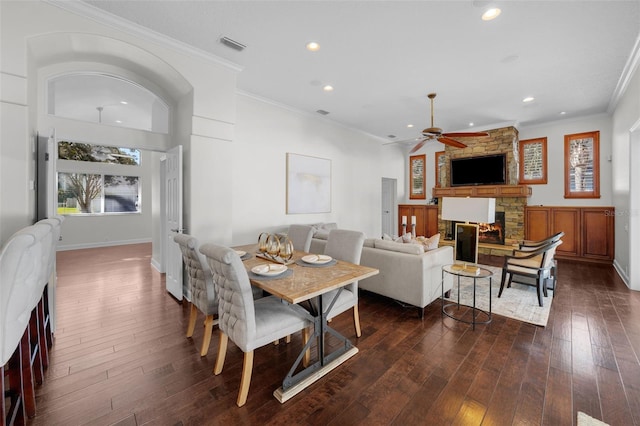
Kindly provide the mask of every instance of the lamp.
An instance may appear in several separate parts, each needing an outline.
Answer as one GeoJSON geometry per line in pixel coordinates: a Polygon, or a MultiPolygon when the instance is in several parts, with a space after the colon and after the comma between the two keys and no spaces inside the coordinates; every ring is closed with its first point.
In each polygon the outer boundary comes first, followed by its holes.
{"type": "Polygon", "coordinates": [[[479,198],[443,197],[442,204],[441,218],[445,220],[462,222],[466,223],[456,223],[455,232],[455,259],[467,262],[477,263],[478,251],[478,235],[479,231],[477,223],[491,223],[495,222],[495,198],[479,198]],[[469,223],[474,221],[474,225],[469,223]]]}

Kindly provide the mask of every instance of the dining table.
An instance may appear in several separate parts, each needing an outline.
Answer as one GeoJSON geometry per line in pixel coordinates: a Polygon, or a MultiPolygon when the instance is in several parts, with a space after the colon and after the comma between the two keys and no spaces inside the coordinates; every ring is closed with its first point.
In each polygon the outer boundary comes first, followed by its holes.
{"type": "Polygon", "coordinates": [[[275,398],[282,403],[290,399],[350,358],[359,351],[351,341],[328,324],[327,315],[341,291],[348,285],[379,273],[378,269],[335,259],[325,263],[308,263],[303,260],[309,253],[294,250],[292,258],[284,263],[288,272],[273,276],[264,276],[251,272],[253,268],[274,264],[282,264],[282,261],[270,260],[267,254],[259,252],[257,244],[234,247],[234,249],[246,253],[242,258],[252,285],[290,304],[302,316],[313,322],[313,332],[284,379],[281,387],[274,391],[275,398]],[[316,355],[313,364],[304,356],[311,348],[316,341],[316,355]],[[334,337],[339,343],[331,350],[326,343],[327,333],[334,337]],[[322,295],[333,290],[339,290],[331,301],[323,301],[322,295]]]}

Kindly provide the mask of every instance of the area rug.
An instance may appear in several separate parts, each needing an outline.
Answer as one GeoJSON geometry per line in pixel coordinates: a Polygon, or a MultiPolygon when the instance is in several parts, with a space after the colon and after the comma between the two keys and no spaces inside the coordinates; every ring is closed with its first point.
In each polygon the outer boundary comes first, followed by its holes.
{"type": "Polygon", "coordinates": [[[579,411],[577,415],[577,426],[608,426],[608,424],[601,421],[590,416],[583,412],[579,411]]]}
{"type": "MultiPolygon", "coordinates": [[[[544,306],[540,307],[538,303],[537,292],[535,287],[515,283],[509,288],[505,288],[501,297],[498,297],[502,272],[501,268],[483,265],[479,266],[491,270],[493,274],[491,286],[492,300],[492,313],[515,319],[540,326],[546,326],[548,320],[553,293],[552,289],[548,291],[548,297],[544,297],[544,306]]],[[[476,307],[487,311],[489,306],[488,291],[488,279],[478,279],[476,289],[476,307]]],[[[460,277],[460,303],[471,307],[473,300],[473,278],[460,277]]],[[[454,283],[449,300],[457,301],[457,277],[454,276],[454,283]]]]}

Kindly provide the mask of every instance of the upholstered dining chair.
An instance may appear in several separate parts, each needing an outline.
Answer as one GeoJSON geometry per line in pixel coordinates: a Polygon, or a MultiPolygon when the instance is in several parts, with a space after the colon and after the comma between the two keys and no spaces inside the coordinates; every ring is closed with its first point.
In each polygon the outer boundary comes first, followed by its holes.
{"type": "Polygon", "coordinates": [[[42,300],[44,315],[44,333],[48,348],[51,348],[53,344],[53,334],[55,331],[55,295],[56,291],[55,287],[56,275],[56,257],[57,249],[61,234],[61,228],[64,221],[64,216],[53,216],[53,217],[41,220],[35,224],[39,226],[50,226],[52,231],[51,246],[49,253],[48,261],[45,273],[45,288],[43,294],[42,300]]]}
{"type": "Polygon", "coordinates": [[[15,414],[18,418],[26,416],[33,417],[36,413],[36,404],[31,360],[36,358],[32,355],[29,325],[34,307],[33,302],[33,294],[39,278],[41,265],[40,258],[41,244],[33,233],[28,230],[22,230],[10,237],[1,250],[0,257],[0,361],[3,368],[3,377],[7,373],[12,394],[16,401],[20,400],[22,405],[15,414]]]}
{"type": "MultiPolygon", "coordinates": [[[[537,291],[539,305],[543,307],[543,295],[547,297],[547,280],[556,280],[554,264],[554,256],[556,248],[562,243],[562,240],[561,239],[530,250],[514,250],[513,255],[506,255],[502,271],[502,279],[498,297],[501,297],[505,287],[505,283],[507,283],[507,288],[511,287],[511,283],[515,282],[536,287],[537,291]]],[[[553,286],[555,289],[555,281],[553,286]]]]}
{"type": "MultiPolygon", "coordinates": [[[[325,248],[324,254],[331,256],[333,258],[359,265],[365,237],[364,233],[358,231],[354,231],[341,229],[332,229],[329,234],[325,248]]],[[[353,307],[353,314],[354,326],[357,337],[361,337],[361,330],[359,318],[358,303],[358,281],[348,285],[341,290],[333,290],[322,295],[323,309],[328,309],[331,302],[338,293],[339,295],[332,308],[327,314],[327,319],[329,320],[353,307]]]]}
{"type": "Polygon", "coordinates": [[[198,251],[199,244],[196,238],[186,234],[176,234],[173,239],[179,246],[181,250],[187,276],[190,299],[190,315],[187,330],[186,337],[191,338],[194,332],[198,314],[198,310],[205,315],[204,328],[204,336],[200,351],[200,356],[206,356],[210,345],[213,327],[218,321],[213,319],[218,312],[218,304],[212,274],[205,257],[198,251]]]}
{"type": "Polygon", "coordinates": [[[292,224],[289,228],[287,233],[288,237],[293,244],[295,250],[309,252],[310,247],[313,234],[313,227],[306,225],[292,224]]]}
{"type": "Polygon", "coordinates": [[[239,256],[232,249],[214,244],[203,244],[199,251],[205,255],[212,272],[219,299],[218,311],[220,336],[218,353],[213,374],[218,375],[222,372],[225,360],[228,341],[230,339],[244,352],[243,371],[237,401],[237,406],[243,406],[246,402],[252,374],[254,350],[295,332],[303,330],[312,323],[296,312],[295,307],[285,304],[279,299],[273,296],[254,300],[248,274],[239,256]]]}

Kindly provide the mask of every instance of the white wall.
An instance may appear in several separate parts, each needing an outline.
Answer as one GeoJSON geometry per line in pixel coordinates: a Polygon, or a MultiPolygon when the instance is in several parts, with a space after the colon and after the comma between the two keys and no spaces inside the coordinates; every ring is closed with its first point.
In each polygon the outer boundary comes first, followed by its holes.
{"type": "Polygon", "coordinates": [[[635,290],[640,290],[640,265],[631,261],[640,257],[640,110],[640,70],[636,69],[624,94],[619,101],[613,116],[613,198],[616,209],[615,232],[615,258],[614,265],[629,287],[635,290]],[[630,132],[632,128],[636,129],[631,136],[630,132]]]}
{"type": "Polygon", "coordinates": [[[568,206],[613,206],[612,189],[612,163],[610,159],[612,154],[612,126],[610,116],[603,114],[592,116],[561,120],[537,126],[523,127],[519,128],[519,140],[523,140],[543,137],[547,137],[548,176],[547,185],[532,185],[532,195],[527,201],[527,205],[568,206]],[[564,135],[593,131],[600,130],[600,199],[564,199],[564,135]]]}
{"type": "MultiPolygon", "coordinates": [[[[298,223],[337,222],[340,228],[364,231],[367,236],[378,236],[381,231],[381,176],[402,179],[399,175],[404,160],[398,155],[393,158],[383,158],[381,140],[334,124],[322,118],[291,110],[245,95],[239,95],[237,99],[237,120],[233,145],[233,168],[229,178],[233,186],[233,244],[255,243],[260,232],[285,230],[289,224],[298,223]],[[286,156],[287,152],[330,159],[332,171],[332,207],[330,213],[314,214],[286,214],[286,156]]],[[[210,184],[227,184],[227,182],[214,182],[210,184]]],[[[210,214],[216,215],[215,208],[210,214]]]]}

